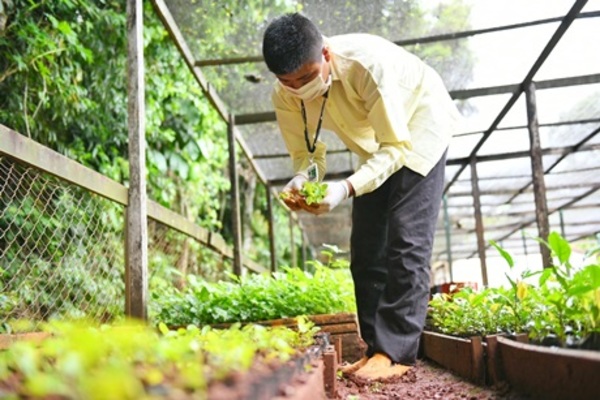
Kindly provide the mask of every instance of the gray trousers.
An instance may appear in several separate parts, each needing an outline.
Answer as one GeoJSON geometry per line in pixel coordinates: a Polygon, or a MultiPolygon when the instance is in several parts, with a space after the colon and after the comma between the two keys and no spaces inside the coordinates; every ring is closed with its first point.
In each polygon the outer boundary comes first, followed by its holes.
{"type": "Polygon", "coordinates": [[[373,192],[358,197],[353,200],[351,246],[351,268],[355,289],[358,316],[362,339],[368,344],[367,355],[384,352],[396,363],[411,365],[415,364],[420,337],[424,326],[429,298],[430,261],[436,224],[442,198],[446,155],[442,158],[429,174],[424,177],[404,167],[391,176],[383,185],[373,192]]]}

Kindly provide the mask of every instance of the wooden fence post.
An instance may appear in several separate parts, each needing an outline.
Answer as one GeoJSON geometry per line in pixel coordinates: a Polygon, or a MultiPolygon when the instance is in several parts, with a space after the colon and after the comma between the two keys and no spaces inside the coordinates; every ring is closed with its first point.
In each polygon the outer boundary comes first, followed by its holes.
{"type": "Polygon", "coordinates": [[[145,320],[147,316],[147,246],[147,200],[146,189],[145,140],[144,63],[143,46],[143,0],[127,0],[127,35],[128,41],[127,64],[129,153],[130,181],[128,193],[128,203],[126,214],[126,315],[145,320]]]}

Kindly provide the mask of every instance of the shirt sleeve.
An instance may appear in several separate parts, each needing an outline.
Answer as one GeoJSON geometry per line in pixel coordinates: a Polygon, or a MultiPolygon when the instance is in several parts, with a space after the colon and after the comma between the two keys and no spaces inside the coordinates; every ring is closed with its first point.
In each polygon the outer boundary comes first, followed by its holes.
{"type": "MultiPolygon", "coordinates": [[[[301,115],[300,107],[291,99],[286,100],[276,88],[272,95],[272,100],[275,110],[277,120],[284,142],[292,160],[294,174],[305,173],[310,164],[311,155],[307,148],[304,136],[304,124],[301,115]]],[[[319,180],[322,180],[326,172],[326,144],[319,140],[315,145],[316,149],[312,156],[314,162],[317,166],[319,180]]]]}
{"type": "Polygon", "coordinates": [[[412,85],[403,85],[398,76],[399,72],[394,69],[386,73],[383,66],[375,66],[373,71],[365,70],[363,73],[362,82],[358,82],[358,93],[364,101],[364,104],[368,114],[368,119],[375,132],[375,140],[380,146],[355,173],[348,178],[354,189],[356,196],[371,192],[383,184],[391,175],[399,170],[405,163],[407,152],[412,149],[411,137],[408,127],[408,115],[411,115],[416,104],[416,95],[412,85]]]}

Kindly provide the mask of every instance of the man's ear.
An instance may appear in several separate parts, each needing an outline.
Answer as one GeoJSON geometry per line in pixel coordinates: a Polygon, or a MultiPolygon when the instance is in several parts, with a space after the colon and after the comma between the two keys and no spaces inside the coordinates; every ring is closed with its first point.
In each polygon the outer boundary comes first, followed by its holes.
{"type": "Polygon", "coordinates": [[[322,52],[323,55],[326,61],[329,62],[331,58],[331,53],[330,55],[329,49],[327,45],[324,45],[322,52]]]}

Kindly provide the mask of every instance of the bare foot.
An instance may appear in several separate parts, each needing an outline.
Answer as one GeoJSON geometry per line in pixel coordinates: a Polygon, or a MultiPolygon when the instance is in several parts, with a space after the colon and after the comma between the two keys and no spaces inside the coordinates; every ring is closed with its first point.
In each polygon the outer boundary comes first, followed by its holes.
{"type": "Polygon", "coordinates": [[[340,371],[344,374],[351,374],[356,372],[357,371],[366,364],[368,360],[368,356],[363,356],[362,358],[355,362],[349,365],[343,366],[338,367],[339,372],[340,371]]]}
{"type": "Polygon", "coordinates": [[[357,376],[364,379],[376,380],[389,378],[393,376],[401,376],[411,369],[412,367],[398,364],[394,365],[391,359],[386,355],[381,353],[377,353],[370,357],[364,366],[359,369],[355,374],[357,376]]]}

